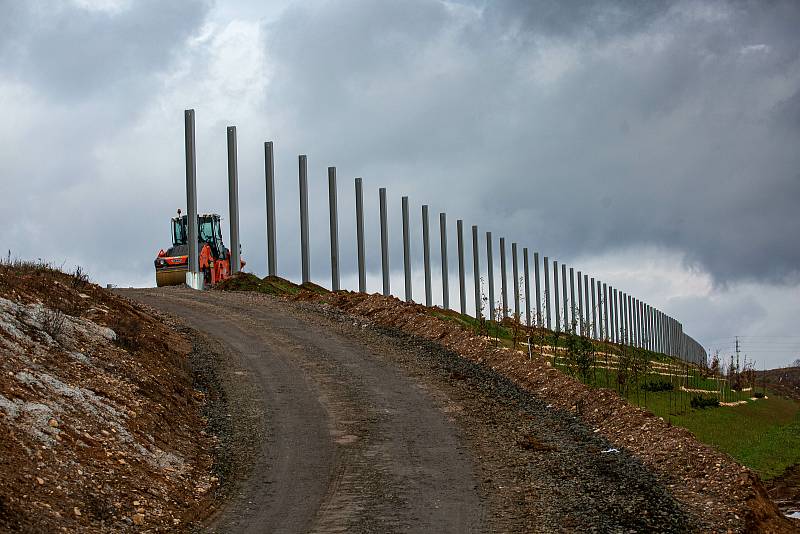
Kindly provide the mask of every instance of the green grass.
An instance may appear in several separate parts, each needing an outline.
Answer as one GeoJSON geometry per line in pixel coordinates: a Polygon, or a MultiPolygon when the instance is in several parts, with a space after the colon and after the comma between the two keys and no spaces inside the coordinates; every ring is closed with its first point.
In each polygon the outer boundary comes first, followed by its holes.
{"type": "Polygon", "coordinates": [[[729,454],[745,465],[757,471],[763,477],[768,479],[779,475],[788,467],[800,461],[800,408],[797,403],[789,399],[768,395],[769,399],[760,399],[746,405],[700,410],[692,410],[688,413],[675,417],[672,422],[688,429],[699,439],[729,454]]]}

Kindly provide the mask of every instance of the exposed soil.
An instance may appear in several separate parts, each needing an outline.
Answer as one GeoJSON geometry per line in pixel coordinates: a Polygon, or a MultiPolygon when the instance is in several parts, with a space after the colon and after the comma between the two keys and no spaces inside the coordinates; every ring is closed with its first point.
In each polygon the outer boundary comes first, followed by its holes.
{"type": "Polygon", "coordinates": [[[759,390],[765,386],[769,390],[781,395],[795,400],[800,401],[800,367],[789,367],[755,372],[756,378],[756,389],[759,390]]]}
{"type": "Polygon", "coordinates": [[[27,532],[107,532],[184,530],[204,519],[216,482],[211,470],[214,439],[204,431],[204,395],[192,387],[193,376],[189,366],[190,340],[123,300],[87,282],[83,276],[62,274],[40,264],[0,265],[0,487],[0,531],[27,532]]]}
{"type": "Polygon", "coordinates": [[[796,464],[786,469],[780,476],[765,481],[765,485],[770,496],[781,508],[787,514],[795,514],[795,516],[800,516],[800,464],[796,464]]]}

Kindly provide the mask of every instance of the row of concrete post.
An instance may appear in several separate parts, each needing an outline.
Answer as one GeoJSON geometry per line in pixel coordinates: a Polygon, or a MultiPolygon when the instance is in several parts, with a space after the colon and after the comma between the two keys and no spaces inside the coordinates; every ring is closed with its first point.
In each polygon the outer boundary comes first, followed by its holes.
{"type": "MultiPolygon", "coordinates": [[[[488,296],[482,294],[481,248],[478,227],[473,225],[471,229],[472,266],[476,317],[485,317],[484,302],[488,307],[488,318],[492,321],[507,319],[513,312],[513,319],[527,325],[648,349],[699,363],[705,360],[705,350],[693,339],[685,334],[680,322],[644,302],[582,272],[544,256],[541,262],[539,251],[529,255],[529,248],[521,248],[522,273],[520,277],[520,256],[518,243],[511,242],[511,269],[513,288],[509,291],[506,240],[499,237],[500,287],[500,302],[495,301],[494,244],[492,232],[485,232],[485,253],[488,296]],[[531,300],[531,283],[535,300],[533,307],[531,300]],[[509,304],[509,292],[513,295],[513,305],[509,304]]],[[[266,226],[268,275],[277,276],[277,234],[275,220],[275,200],[273,142],[264,143],[266,190],[266,226]]],[[[303,283],[310,282],[310,258],[307,158],[302,154],[298,158],[301,268],[303,283]]],[[[338,223],[337,176],[335,167],[328,167],[328,175],[331,287],[334,291],[341,289],[338,223]]],[[[236,254],[235,266],[239,266],[236,136],[235,127],[228,127],[228,158],[232,260],[236,254]]],[[[366,292],[366,268],[363,184],[362,178],[354,178],[358,282],[358,291],[366,292]]],[[[380,188],[378,193],[382,283],[383,295],[391,295],[389,252],[388,205],[386,188],[380,188]]],[[[408,196],[401,197],[404,286],[404,300],[412,301],[412,244],[414,240],[410,233],[410,206],[408,196]]],[[[196,196],[194,184],[194,113],[189,109],[186,115],[187,196],[189,221],[196,221],[196,196]]],[[[439,237],[441,268],[441,307],[450,309],[447,215],[439,213],[439,237]]],[[[432,307],[431,267],[429,206],[421,205],[421,211],[425,304],[432,307]]],[[[467,314],[464,222],[459,218],[456,222],[459,312],[467,314]]],[[[197,246],[196,229],[189,225],[189,244],[197,246]]],[[[190,260],[197,256],[190,251],[190,260]]]]}

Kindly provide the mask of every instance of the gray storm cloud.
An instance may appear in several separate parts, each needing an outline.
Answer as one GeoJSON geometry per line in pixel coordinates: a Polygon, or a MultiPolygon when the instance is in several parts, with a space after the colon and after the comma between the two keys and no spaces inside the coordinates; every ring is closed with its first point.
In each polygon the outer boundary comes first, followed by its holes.
{"type": "MultiPolygon", "coordinates": [[[[614,256],[616,251],[666,250],[681,258],[686,271],[707,273],[713,296],[741,283],[798,292],[800,176],[800,8],[795,2],[701,2],[411,1],[191,2],[80,1],[0,3],[0,102],[5,120],[0,127],[0,183],[7,225],[0,244],[20,256],[85,264],[100,281],[141,283],[150,279],[152,255],[165,244],[167,219],[183,201],[182,109],[197,108],[200,210],[226,212],[224,133],[227,123],[239,126],[242,241],[251,269],[265,271],[261,142],[275,140],[279,203],[279,262],[287,276],[298,274],[296,155],[309,153],[313,233],[312,275],[327,280],[325,166],[338,165],[343,259],[352,256],[352,177],[364,176],[370,246],[377,247],[377,186],[388,187],[393,224],[392,265],[400,268],[399,227],[400,194],[411,196],[414,232],[419,232],[419,203],[463,220],[564,261],[614,256]]],[[[753,321],[777,323],[754,289],[729,306],[722,296],[703,309],[702,300],[663,293],[664,304],[702,323],[706,311],[756,309],[753,321]]],[[[707,339],[729,335],[728,326],[701,323],[696,327],[707,339]]],[[[345,277],[353,274],[354,262],[342,262],[345,277]]],[[[368,259],[373,272],[380,265],[375,254],[368,259]]]]}

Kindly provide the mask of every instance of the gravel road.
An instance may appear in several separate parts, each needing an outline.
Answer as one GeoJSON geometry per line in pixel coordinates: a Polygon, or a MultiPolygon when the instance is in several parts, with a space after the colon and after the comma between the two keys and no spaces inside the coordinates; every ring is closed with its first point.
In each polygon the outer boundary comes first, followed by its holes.
{"type": "Polygon", "coordinates": [[[609,445],[570,414],[553,409],[496,374],[431,344],[394,332],[371,328],[342,314],[314,304],[288,302],[263,295],[165,288],[118,291],[123,295],[180,318],[188,326],[201,332],[222,347],[230,366],[225,370],[238,378],[225,387],[243,390],[230,396],[257,409],[231,403],[231,418],[260,418],[245,437],[247,449],[254,451],[251,468],[209,528],[221,532],[554,532],[584,530],[592,532],[686,532],[698,528],[669,493],[666,487],[625,451],[604,453],[609,445]]]}

